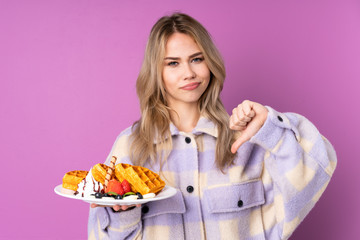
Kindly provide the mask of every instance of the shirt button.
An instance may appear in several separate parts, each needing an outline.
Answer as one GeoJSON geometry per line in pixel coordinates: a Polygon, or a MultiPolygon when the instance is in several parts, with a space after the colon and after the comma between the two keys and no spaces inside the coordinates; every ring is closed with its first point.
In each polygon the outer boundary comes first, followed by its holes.
{"type": "Polygon", "coordinates": [[[241,200],[239,200],[237,204],[239,206],[237,207],[242,207],[243,205],[243,201],[241,200]]]}
{"type": "Polygon", "coordinates": [[[189,144],[190,142],[191,144],[191,138],[190,137],[186,137],[185,140],[185,142],[189,144]]]}
{"type": "Polygon", "coordinates": [[[194,187],[190,185],[191,186],[189,186],[186,188],[187,192],[192,193],[194,191],[194,187]]]}
{"type": "Polygon", "coordinates": [[[281,116],[279,116],[277,117],[280,122],[283,122],[283,120],[281,116]]]}
{"type": "Polygon", "coordinates": [[[146,214],[147,213],[149,212],[149,207],[147,206],[143,206],[142,209],[142,213],[146,214]]]}

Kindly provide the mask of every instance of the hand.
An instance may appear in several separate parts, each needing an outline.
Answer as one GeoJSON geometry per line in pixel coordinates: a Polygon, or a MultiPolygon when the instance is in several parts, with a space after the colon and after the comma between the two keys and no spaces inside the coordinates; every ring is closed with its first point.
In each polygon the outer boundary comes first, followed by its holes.
{"type": "Polygon", "coordinates": [[[242,144],[249,140],[253,136],[254,136],[263,125],[267,117],[268,111],[264,106],[258,103],[246,100],[233,109],[232,114],[230,118],[229,124],[230,129],[239,131],[240,135],[237,139],[233,144],[231,148],[232,153],[236,152],[242,144]]]}
{"type": "MultiPolygon", "coordinates": [[[[121,209],[123,211],[128,210],[126,209],[130,208],[134,206],[139,207],[141,206],[141,204],[137,204],[135,205],[116,205],[112,206],[113,210],[115,211],[119,211],[121,209]]],[[[94,203],[93,202],[90,206],[91,208],[102,207],[109,207],[107,206],[99,205],[94,203]]]]}

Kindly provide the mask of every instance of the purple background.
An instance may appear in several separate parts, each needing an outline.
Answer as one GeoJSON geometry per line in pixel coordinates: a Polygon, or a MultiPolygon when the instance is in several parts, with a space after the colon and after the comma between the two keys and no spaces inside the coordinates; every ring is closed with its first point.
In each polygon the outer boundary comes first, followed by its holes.
{"type": "Polygon", "coordinates": [[[2,186],[0,212],[0,239],[85,239],[87,232],[88,203],[59,197],[53,192],[53,188],[60,183],[65,172],[77,169],[87,170],[93,165],[104,161],[118,133],[139,118],[138,102],[135,91],[135,82],[142,60],[146,41],[151,27],[160,16],[180,9],[198,19],[211,33],[226,62],[227,77],[222,97],[228,111],[245,99],[256,101],[284,112],[289,111],[297,112],[309,118],[332,143],[337,151],[339,163],[332,181],[317,205],[292,236],[293,240],[312,239],[357,239],[359,235],[360,209],[359,141],[355,139],[359,134],[360,24],[360,1],[305,0],[301,1],[230,1],[226,3],[208,0],[186,1],[144,1],[128,0],[88,1],[10,1],[0,0],[0,150],[1,168],[0,181],[2,186]]]}

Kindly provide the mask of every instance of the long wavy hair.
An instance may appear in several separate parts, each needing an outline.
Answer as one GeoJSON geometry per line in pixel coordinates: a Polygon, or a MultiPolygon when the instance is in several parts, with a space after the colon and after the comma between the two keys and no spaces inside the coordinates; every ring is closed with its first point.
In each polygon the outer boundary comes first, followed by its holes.
{"type": "Polygon", "coordinates": [[[207,88],[198,101],[198,107],[201,115],[211,120],[217,126],[218,132],[215,161],[217,167],[222,171],[228,166],[232,164],[234,159],[234,154],[231,153],[231,145],[234,141],[234,132],[229,129],[229,117],[219,96],[222,89],[225,77],[225,70],[224,63],[220,54],[213,42],[210,35],[204,27],[197,21],[188,15],[180,13],[174,13],[173,15],[160,18],[153,27],[150,33],[145,52],[143,63],[139,75],[137,79],[136,88],[140,104],[141,118],[134,123],[131,136],[130,157],[134,164],[143,166],[146,163],[153,163],[160,161],[161,166],[170,154],[172,147],[172,140],[170,130],[170,111],[172,111],[168,105],[166,98],[165,90],[162,77],[163,65],[165,54],[165,47],[170,36],[174,33],[183,33],[192,37],[198,45],[202,53],[210,71],[210,81],[207,88]]]}

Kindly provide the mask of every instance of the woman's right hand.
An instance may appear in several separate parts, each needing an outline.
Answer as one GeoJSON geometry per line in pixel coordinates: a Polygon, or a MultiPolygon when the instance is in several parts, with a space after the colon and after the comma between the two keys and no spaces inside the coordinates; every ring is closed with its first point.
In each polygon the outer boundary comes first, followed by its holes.
{"type": "MultiPolygon", "coordinates": [[[[133,206],[140,207],[141,207],[141,204],[137,204],[135,205],[116,205],[112,206],[113,210],[116,211],[116,212],[121,210],[124,211],[128,210],[130,208],[135,207],[133,206]]],[[[93,203],[89,206],[92,208],[101,207],[110,207],[108,206],[100,205],[93,203]]]]}

